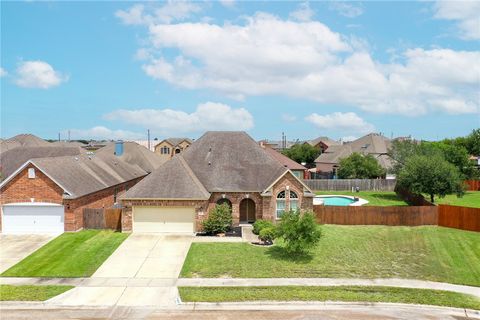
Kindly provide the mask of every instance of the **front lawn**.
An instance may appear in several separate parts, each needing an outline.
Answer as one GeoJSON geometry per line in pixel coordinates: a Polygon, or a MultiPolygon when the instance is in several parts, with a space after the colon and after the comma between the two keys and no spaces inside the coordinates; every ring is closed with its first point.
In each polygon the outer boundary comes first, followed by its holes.
{"type": "Polygon", "coordinates": [[[307,277],[352,278],[409,278],[480,286],[480,233],[433,226],[409,227],[323,225],[323,238],[309,257],[293,258],[285,254],[281,246],[277,245],[268,248],[256,246],[246,243],[192,243],[181,273],[181,277],[200,277],[213,278],[217,277],[260,278],[288,277],[297,278],[307,277]]]}
{"type": "Polygon", "coordinates": [[[327,301],[370,302],[385,302],[396,303],[419,304],[454,307],[480,310],[480,300],[474,296],[452,292],[434,290],[371,286],[293,286],[273,286],[269,287],[178,287],[182,301],[187,302],[228,302],[251,301],[327,301]]]}
{"type": "Polygon", "coordinates": [[[11,285],[0,285],[0,301],[44,301],[67,291],[73,288],[73,286],[53,285],[11,285]]]}
{"type": "MultiPolygon", "coordinates": [[[[446,204],[460,206],[480,208],[480,191],[467,191],[462,197],[458,197],[455,195],[447,195],[447,196],[443,198],[435,197],[435,203],[438,204],[446,204]]],[[[426,197],[427,200],[430,197],[426,197]]]]}
{"type": "Polygon", "coordinates": [[[91,276],[128,236],[127,234],[106,230],[86,230],[74,233],[64,233],[30,255],[9,269],[2,273],[2,276],[17,277],[87,277],[91,276]]]}
{"type": "Polygon", "coordinates": [[[356,196],[364,199],[370,202],[364,205],[368,206],[404,206],[408,205],[407,203],[397,196],[396,192],[371,191],[350,192],[348,191],[319,191],[315,193],[318,195],[339,195],[356,196]]]}

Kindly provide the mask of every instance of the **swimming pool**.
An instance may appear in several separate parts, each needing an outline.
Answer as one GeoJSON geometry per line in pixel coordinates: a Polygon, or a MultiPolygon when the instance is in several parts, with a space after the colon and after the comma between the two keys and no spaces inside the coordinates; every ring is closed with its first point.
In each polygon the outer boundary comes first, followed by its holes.
{"type": "Polygon", "coordinates": [[[369,202],[361,198],[357,200],[359,201],[355,201],[353,197],[349,196],[333,195],[321,195],[315,197],[313,203],[315,205],[337,206],[346,206],[355,205],[353,206],[362,205],[369,202]]]}

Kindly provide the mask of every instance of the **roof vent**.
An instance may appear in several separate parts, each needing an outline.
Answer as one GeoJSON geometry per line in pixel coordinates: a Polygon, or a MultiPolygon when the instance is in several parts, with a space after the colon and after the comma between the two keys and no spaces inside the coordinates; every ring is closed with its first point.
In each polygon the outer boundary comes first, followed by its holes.
{"type": "Polygon", "coordinates": [[[208,163],[209,167],[211,164],[210,160],[208,163]]]}
{"type": "Polygon", "coordinates": [[[74,160],[77,161],[80,159],[78,157],[74,157],[74,160]]]}
{"type": "Polygon", "coordinates": [[[209,152],[213,151],[212,150],[211,146],[209,149],[209,152]]]}

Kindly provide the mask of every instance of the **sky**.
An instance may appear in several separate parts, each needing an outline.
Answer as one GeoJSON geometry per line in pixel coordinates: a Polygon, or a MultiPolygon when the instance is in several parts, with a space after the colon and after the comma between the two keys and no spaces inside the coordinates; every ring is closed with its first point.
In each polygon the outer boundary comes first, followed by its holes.
{"type": "Polygon", "coordinates": [[[0,113],[0,136],[5,138],[21,133],[32,133],[46,139],[67,138],[69,132],[71,139],[145,139],[148,128],[152,138],[185,137],[197,138],[207,130],[245,130],[256,139],[280,140],[283,131],[289,140],[314,138],[320,136],[350,140],[371,132],[381,133],[388,137],[407,136],[429,140],[466,135],[480,124],[480,1],[356,2],[326,1],[222,1],[114,2],[61,2],[49,1],[1,2],[0,113]]]}

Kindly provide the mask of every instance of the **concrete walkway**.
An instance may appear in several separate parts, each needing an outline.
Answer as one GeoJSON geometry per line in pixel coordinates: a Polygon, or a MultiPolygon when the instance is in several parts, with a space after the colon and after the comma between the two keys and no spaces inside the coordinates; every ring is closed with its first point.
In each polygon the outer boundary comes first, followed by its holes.
{"type": "Polygon", "coordinates": [[[0,278],[0,284],[6,284],[21,285],[25,284],[42,285],[72,285],[78,287],[109,287],[132,288],[154,288],[167,287],[190,286],[200,286],[204,287],[213,286],[344,286],[348,285],[363,286],[387,286],[407,288],[428,289],[448,291],[474,295],[480,298],[480,287],[468,286],[437,282],[408,279],[359,279],[337,278],[251,278],[247,279],[237,278],[166,278],[162,279],[158,278],[53,278],[49,279],[45,278],[0,278]]]}

